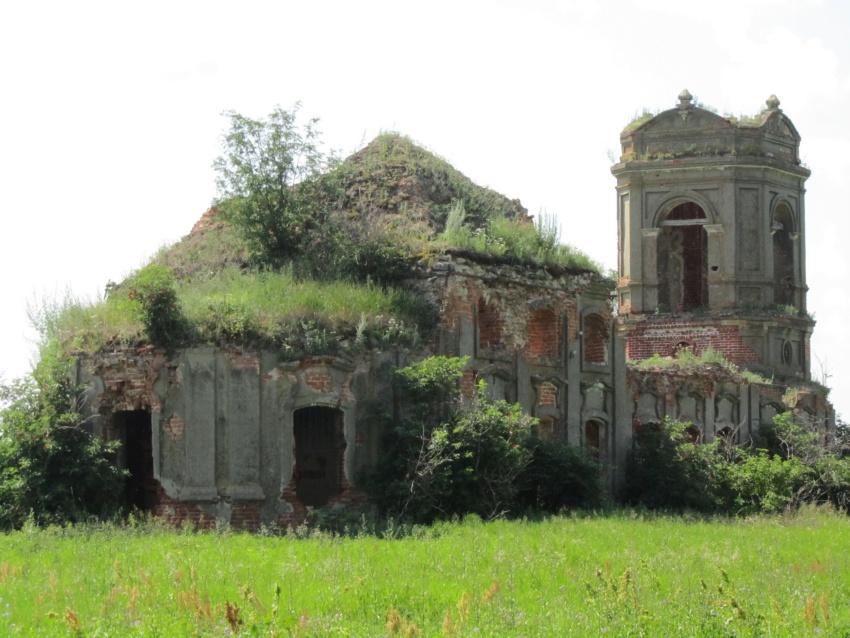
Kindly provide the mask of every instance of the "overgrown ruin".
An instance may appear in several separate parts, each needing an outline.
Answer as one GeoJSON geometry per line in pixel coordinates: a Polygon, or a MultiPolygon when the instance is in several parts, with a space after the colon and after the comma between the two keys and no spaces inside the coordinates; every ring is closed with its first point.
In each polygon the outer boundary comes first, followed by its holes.
{"type": "MultiPolygon", "coordinates": [[[[128,503],[173,521],[208,527],[220,522],[246,528],[302,523],[310,510],[360,502],[357,473],[380,455],[380,432],[372,417],[377,406],[390,414],[396,401],[391,376],[395,368],[432,354],[470,356],[462,387],[469,396],[476,380],[484,378],[492,395],[518,403],[539,421],[539,436],[594,450],[606,464],[611,489],[617,489],[635,429],[660,424],[667,417],[691,421],[695,439],[707,441],[719,436],[743,442],[775,414],[793,408],[833,426],[833,409],[811,379],[809,341],[814,324],[806,310],[804,184],[810,173],[799,161],[799,135],[773,95],[756,121],[738,124],[695,105],[686,90],[675,107],[621,133],[622,158],[611,170],[617,180],[619,259],[616,283],[588,269],[508,262],[464,251],[446,251],[419,262],[403,284],[439,309],[439,324],[429,340],[414,349],[393,347],[337,348],[333,353],[287,358],[276,350],[233,344],[183,348],[171,353],[147,344],[118,347],[79,360],[79,380],[87,385],[87,407],[97,434],[124,442],[119,462],[132,472],[127,488],[128,503]],[[637,365],[655,355],[670,356],[685,348],[697,354],[716,349],[729,363],[637,365]]],[[[395,206],[394,219],[405,210],[395,206]]]]}

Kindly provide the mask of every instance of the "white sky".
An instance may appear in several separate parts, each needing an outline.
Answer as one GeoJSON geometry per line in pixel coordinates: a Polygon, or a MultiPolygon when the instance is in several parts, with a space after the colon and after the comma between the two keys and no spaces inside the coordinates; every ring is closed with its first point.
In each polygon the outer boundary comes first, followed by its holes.
{"type": "Polygon", "coordinates": [[[164,245],[186,234],[214,197],[212,165],[228,108],[256,117],[301,100],[303,115],[320,117],[326,143],[348,155],[383,130],[399,130],[445,158],[475,181],[522,201],[532,214],[544,209],[560,217],[563,238],[613,268],[616,255],[615,196],[608,151],[618,152],[619,131],[642,108],[671,109],[683,87],[721,112],[755,113],[773,92],[803,137],[801,155],[813,171],[807,191],[808,308],[816,314],[813,367],[824,361],[838,412],[850,418],[847,275],[850,268],[850,216],[842,212],[842,186],[850,172],[850,4],[842,0],[715,0],[711,2],[559,0],[386,2],[368,0],[102,3],[17,0],[0,7],[0,305],[0,375],[8,379],[28,371],[33,351],[25,306],[36,296],[61,294],[69,286],[78,296],[99,296],[108,280],[119,280],[164,245]]]}

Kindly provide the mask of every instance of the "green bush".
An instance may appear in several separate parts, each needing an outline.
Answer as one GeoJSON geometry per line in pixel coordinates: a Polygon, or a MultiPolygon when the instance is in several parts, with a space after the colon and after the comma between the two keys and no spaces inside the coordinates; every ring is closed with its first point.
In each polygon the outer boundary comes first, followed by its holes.
{"type": "Polygon", "coordinates": [[[38,525],[83,521],[91,516],[106,517],[119,511],[124,473],[112,463],[117,443],[107,443],[86,431],[77,403],[77,391],[66,375],[67,370],[45,352],[39,366],[30,376],[0,386],[0,405],[5,405],[0,414],[0,530],[20,528],[29,517],[38,525]]]}
{"type": "Polygon", "coordinates": [[[762,428],[758,440],[759,447],[731,447],[720,441],[704,444],[694,443],[688,434],[689,423],[667,421],[662,428],[646,428],[636,433],[634,449],[628,462],[623,497],[626,502],[657,509],[702,511],[744,515],[776,513],[796,508],[805,503],[827,503],[844,510],[850,510],[850,460],[840,456],[840,444],[824,442],[824,433],[810,420],[789,412],[777,416],[762,428]]]}
{"type": "Polygon", "coordinates": [[[185,339],[187,328],[179,304],[173,275],[165,265],[151,264],[138,271],[128,282],[128,298],[138,304],[138,315],[144,326],[147,337],[153,344],[165,347],[173,347],[185,339]]]}
{"type": "Polygon", "coordinates": [[[690,424],[667,420],[662,427],[644,427],[636,433],[633,450],[627,462],[623,497],[626,502],[633,505],[639,504],[654,509],[714,511],[720,507],[720,498],[715,488],[719,481],[716,447],[693,443],[686,432],[690,424]]]}
{"type": "Polygon", "coordinates": [[[536,439],[532,439],[525,444],[531,449],[531,457],[529,463],[523,470],[517,480],[518,487],[517,502],[520,509],[530,512],[556,513],[566,509],[594,509],[605,505],[605,487],[603,483],[600,463],[574,446],[536,439]]]}
{"type": "Polygon", "coordinates": [[[543,443],[530,435],[537,420],[523,413],[519,405],[490,399],[484,382],[479,382],[472,397],[461,398],[459,385],[468,358],[432,357],[397,371],[396,379],[401,398],[396,420],[384,415],[374,421],[383,421],[387,434],[381,459],[364,477],[365,488],[383,513],[408,522],[426,522],[471,514],[486,518],[531,511],[552,511],[571,506],[593,507],[600,502],[599,465],[567,448],[543,443]]]}

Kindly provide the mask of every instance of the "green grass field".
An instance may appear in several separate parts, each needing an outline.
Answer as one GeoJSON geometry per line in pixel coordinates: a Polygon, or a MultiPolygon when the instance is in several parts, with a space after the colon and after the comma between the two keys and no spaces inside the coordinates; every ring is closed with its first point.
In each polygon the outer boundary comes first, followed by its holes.
{"type": "Polygon", "coordinates": [[[5,636],[318,636],[848,636],[850,630],[850,521],[844,516],[811,509],[792,517],[735,520],[683,519],[621,512],[608,516],[554,518],[540,522],[462,522],[399,534],[335,537],[319,534],[281,537],[231,533],[173,532],[151,524],[119,529],[111,526],[21,531],[0,537],[0,635],[5,636]]]}

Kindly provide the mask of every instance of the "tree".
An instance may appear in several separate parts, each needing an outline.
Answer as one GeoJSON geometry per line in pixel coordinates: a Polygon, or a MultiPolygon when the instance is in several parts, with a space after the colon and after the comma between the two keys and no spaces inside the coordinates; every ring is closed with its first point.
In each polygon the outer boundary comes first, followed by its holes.
{"type": "Polygon", "coordinates": [[[335,181],[328,176],[328,170],[337,164],[336,156],[322,152],[315,118],[300,126],[296,120],[301,103],[296,103],[289,111],[278,106],[265,119],[254,120],[230,110],[224,113],[230,120],[230,129],[222,138],[223,153],[214,162],[218,195],[215,205],[225,217],[241,229],[260,263],[277,267],[286,262],[305,254],[326,221],[336,195],[335,181]]]}

